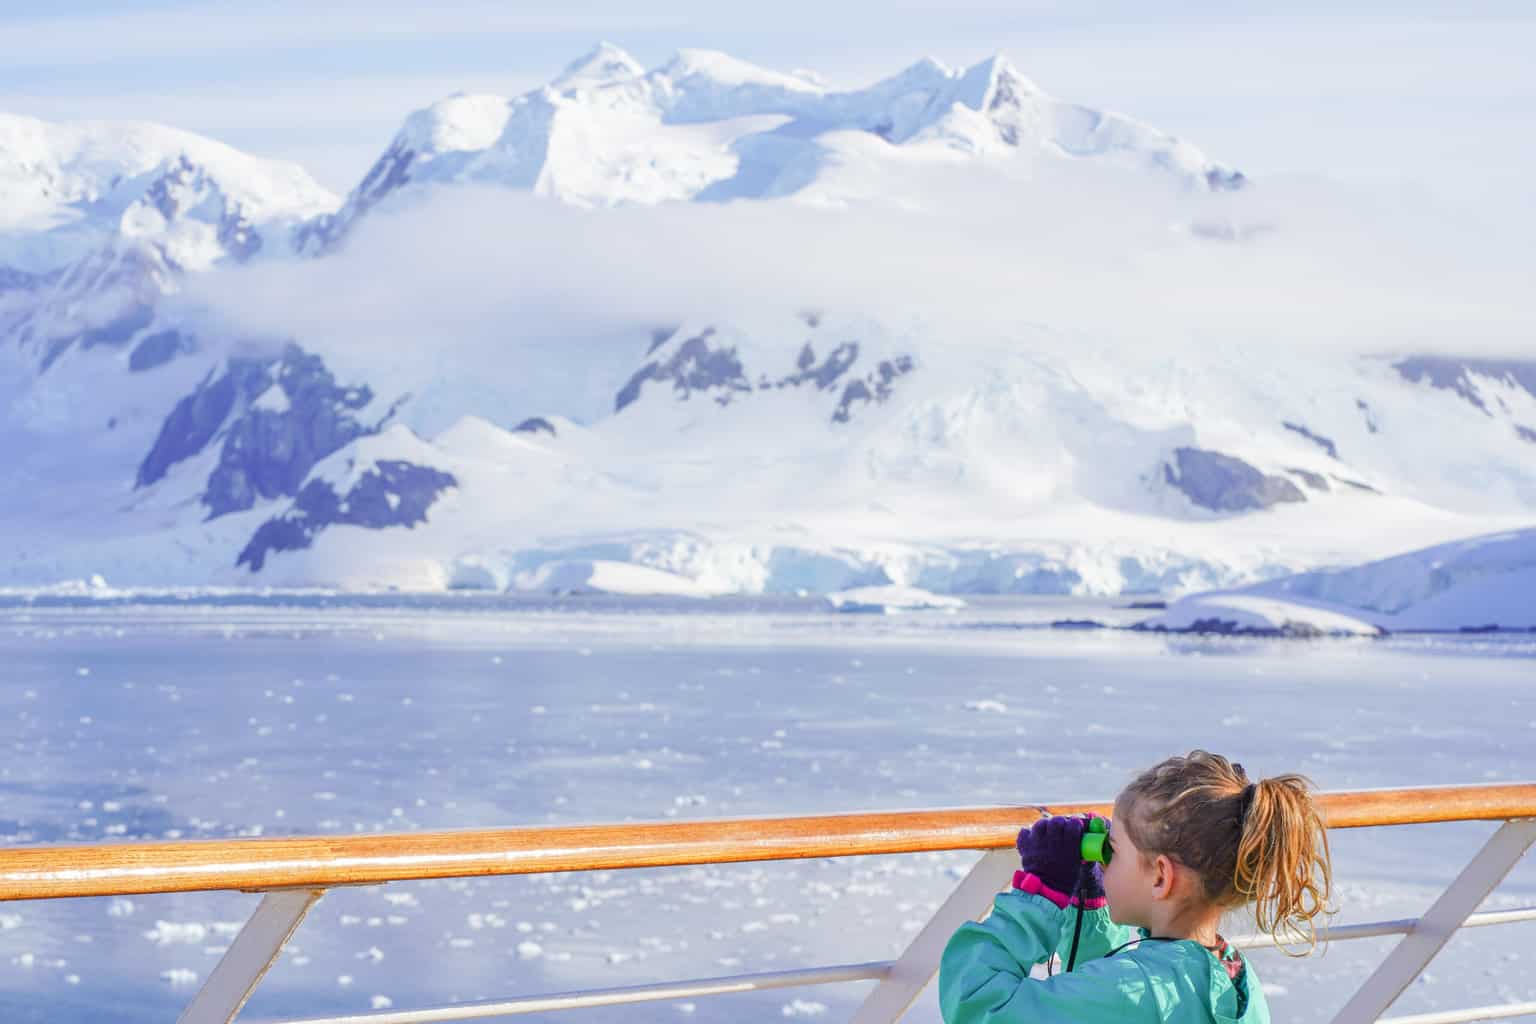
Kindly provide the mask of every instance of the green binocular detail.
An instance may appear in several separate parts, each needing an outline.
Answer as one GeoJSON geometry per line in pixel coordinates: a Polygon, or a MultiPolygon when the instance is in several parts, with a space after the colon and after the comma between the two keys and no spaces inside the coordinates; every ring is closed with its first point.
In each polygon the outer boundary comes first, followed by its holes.
{"type": "Polygon", "coordinates": [[[1083,861],[1108,865],[1114,852],[1109,840],[1106,820],[1095,815],[1090,819],[1086,830],[1081,837],[1081,857],[1083,861]]]}

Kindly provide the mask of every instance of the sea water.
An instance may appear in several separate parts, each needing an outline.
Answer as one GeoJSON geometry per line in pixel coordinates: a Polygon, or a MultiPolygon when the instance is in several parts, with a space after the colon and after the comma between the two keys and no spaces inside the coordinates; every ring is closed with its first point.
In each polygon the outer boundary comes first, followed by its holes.
{"type": "MultiPolygon", "coordinates": [[[[1109,799],[1137,769],[1200,746],[1240,759],[1254,776],[1301,770],[1327,789],[1536,779],[1536,637],[1438,637],[1305,641],[1203,639],[1048,626],[1051,621],[1131,622],[1139,612],[1103,605],[980,600],[957,614],[837,616],[813,600],[708,602],[308,596],[10,600],[0,606],[0,840],[8,845],[383,832],[642,821],[1109,799]]],[[[242,1020],[310,1016],[895,958],[977,857],[955,853],[393,884],[333,890],[317,905],[247,1007],[242,1020]]],[[[259,897],[220,893],[0,904],[0,1019],[8,1021],[172,1020],[212,969],[259,897]]],[[[1419,915],[1495,828],[1471,824],[1335,832],[1338,923],[1419,915]]],[[[1398,1013],[1536,998],[1536,924],[1462,932],[1393,1008],[1398,1013]]],[[[1307,960],[1253,952],[1277,1020],[1326,1020],[1397,940],[1340,942],[1307,960]]],[[[582,1011],[567,1019],[598,1021],[845,1019],[872,985],[854,983],[582,1011]]],[[[1487,907],[1536,906],[1536,868],[1527,857],[1487,907]]],[[[938,1020],[932,986],[907,1019],[938,1020]]]]}

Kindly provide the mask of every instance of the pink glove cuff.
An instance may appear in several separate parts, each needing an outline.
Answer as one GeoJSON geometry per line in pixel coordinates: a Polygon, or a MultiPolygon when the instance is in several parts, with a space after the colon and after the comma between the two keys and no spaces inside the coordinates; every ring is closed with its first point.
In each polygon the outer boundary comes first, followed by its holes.
{"type": "Polygon", "coordinates": [[[1107,905],[1107,899],[1100,897],[1087,900],[1075,899],[1064,893],[1045,885],[1040,878],[1032,873],[1020,870],[1015,872],[1013,880],[1013,888],[1027,893],[1041,895],[1062,909],[1066,909],[1070,905],[1076,905],[1089,910],[1101,909],[1107,905]]]}

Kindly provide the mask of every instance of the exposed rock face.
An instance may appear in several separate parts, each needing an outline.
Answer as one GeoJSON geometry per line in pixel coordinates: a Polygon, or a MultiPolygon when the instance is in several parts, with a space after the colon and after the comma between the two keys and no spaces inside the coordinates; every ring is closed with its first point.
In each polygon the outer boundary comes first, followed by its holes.
{"type": "Polygon", "coordinates": [[[220,221],[217,232],[217,238],[224,251],[236,262],[244,263],[260,251],[264,241],[253,224],[237,206],[226,213],[220,221]]]}
{"type": "Polygon", "coordinates": [[[135,487],[148,486],[163,478],[172,466],[201,452],[223,425],[238,401],[246,402],[265,389],[270,380],[263,366],[250,360],[231,359],[223,373],[216,377],[211,372],[193,393],[180,400],[167,417],[153,446],[139,467],[135,487]]]}
{"type": "Polygon", "coordinates": [[[1518,437],[1526,442],[1536,443],[1536,429],[1532,429],[1524,426],[1516,425],[1515,429],[1518,437]]]}
{"type": "Polygon", "coordinates": [[[184,154],[165,165],[163,171],[134,205],[159,214],[159,224],[136,217],[132,206],[124,221],[134,225],[126,230],[156,251],[160,259],[173,270],[200,269],[210,253],[185,250],[175,237],[187,222],[199,222],[211,228],[218,243],[215,260],[227,259],[244,263],[263,248],[263,239],[241,204],[229,197],[209,172],[184,154]],[[183,265],[189,257],[195,266],[183,265]]]}
{"type": "Polygon", "coordinates": [[[711,348],[709,342],[715,333],[715,328],[706,328],[703,332],[680,343],[670,357],[661,362],[650,361],[630,379],[617,395],[615,411],[620,412],[639,398],[643,386],[647,381],[670,382],[680,399],[685,400],[696,391],[716,391],[715,400],[722,405],[729,404],[731,393],[752,391],[752,387],[745,377],[742,365],[733,348],[711,348]]]}
{"type": "Polygon", "coordinates": [[[344,524],[376,529],[398,526],[411,527],[426,520],[427,511],[445,489],[458,486],[454,475],[401,460],[380,460],[341,496],[326,480],[312,480],[301,490],[289,511],[262,524],[238,556],[236,565],[248,565],[253,573],[261,570],[269,553],[309,548],[317,534],[332,525],[344,524]]]}
{"type": "Polygon", "coordinates": [[[546,433],[553,437],[558,435],[553,424],[541,417],[531,417],[523,421],[513,428],[513,432],[518,432],[534,434],[541,433],[546,433]]]}
{"type": "Polygon", "coordinates": [[[1175,450],[1175,465],[1164,465],[1165,480],[1183,493],[1196,505],[1217,512],[1239,512],[1265,509],[1281,503],[1306,501],[1305,495],[1293,482],[1281,476],[1267,475],[1240,459],[1213,451],[1182,447],[1175,450]]]}
{"type": "Polygon", "coordinates": [[[853,404],[859,402],[866,404],[882,404],[890,398],[893,393],[892,385],[896,379],[912,371],[914,364],[910,357],[902,356],[892,360],[882,360],[873,372],[862,379],[852,380],[845,386],[837,408],[832,415],[833,422],[846,423],[850,420],[853,404]]]}
{"type": "Polygon", "coordinates": [[[1332,458],[1338,459],[1338,452],[1335,443],[1330,439],[1314,433],[1303,425],[1285,420],[1281,425],[1286,429],[1298,434],[1317,445],[1332,458]]]}
{"type": "Polygon", "coordinates": [[[325,214],[301,225],[295,230],[294,245],[296,250],[311,255],[321,255],[335,247],[355,219],[363,215],[409,180],[410,170],[417,157],[415,150],[402,140],[396,139],[372,167],[350,197],[346,206],[335,214],[325,214]]]}
{"type": "Polygon", "coordinates": [[[1320,474],[1296,467],[1288,467],[1286,471],[1302,480],[1305,485],[1314,490],[1327,492],[1331,490],[1326,477],[1320,474]]]}
{"type": "Polygon", "coordinates": [[[1417,356],[1395,363],[1394,367],[1402,377],[1413,382],[1427,382],[1433,387],[1452,391],[1484,412],[1489,411],[1471,376],[1475,375],[1500,380],[1521,388],[1536,398],[1536,361],[1476,359],[1463,359],[1433,356],[1417,356]]]}
{"type": "Polygon", "coordinates": [[[675,326],[653,328],[651,332],[651,341],[646,352],[648,356],[653,353],[664,344],[680,329],[675,326]]]}
{"type": "Polygon", "coordinates": [[[358,437],[377,432],[382,423],[364,423],[354,415],[373,400],[368,387],[340,387],[319,358],[290,343],[279,357],[264,359],[244,357],[231,358],[218,378],[211,375],[191,394],[182,399],[168,416],[155,443],[138,470],[137,486],[147,486],[162,478],[173,465],[202,451],[222,431],[223,442],[219,462],[210,476],[203,498],[211,518],[252,507],[257,500],[295,494],[316,463],[358,437]]]}
{"type": "Polygon", "coordinates": [[[798,386],[805,383],[812,383],[820,390],[829,390],[858,358],[859,348],[857,342],[845,342],[837,346],[825,359],[818,363],[812,346],[808,341],[797,356],[797,373],[777,382],[774,387],[798,386]]]}
{"type": "Polygon", "coordinates": [[[175,329],[168,329],[144,336],[130,354],[129,369],[133,372],[141,372],[153,369],[165,364],[179,354],[195,350],[196,344],[194,337],[175,329]]]}
{"type": "Polygon", "coordinates": [[[273,370],[284,400],[282,408],[251,408],[228,428],[219,464],[210,477],[204,499],[212,517],[253,507],[257,498],[267,499],[294,494],[317,462],[355,439],[378,429],[357,420],[352,414],[370,403],[373,395],[367,387],[349,388],[339,387],[320,359],[290,344],[273,370]]]}
{"type": "Polygon", "coordinates": [[[844,341],[823,357],[818,357],[813,345],[807,341],[798,353],[794,372],[776,378],[761,372],[754,386],[734,347],[711,347],[716,331],[708,327],[699,334],[680,342],[668,358],[650,361],[629,380],[616,397],[616,413],[637,401],[648,382],[671,383],[678,400],[686,400],[697,392],[708,392],[722,406],[730,404],[737,396],[764,391],[810,385],[821,391],[832,391],[842,384],[842,395],[830,419],[837,424],[849,422],[855,403],[882,403],[892,397],[894,381],[914,369],[914,361],[907,355],[881,361],[863,377],[850,377],[861,351],[857,341],[844,341]]]}

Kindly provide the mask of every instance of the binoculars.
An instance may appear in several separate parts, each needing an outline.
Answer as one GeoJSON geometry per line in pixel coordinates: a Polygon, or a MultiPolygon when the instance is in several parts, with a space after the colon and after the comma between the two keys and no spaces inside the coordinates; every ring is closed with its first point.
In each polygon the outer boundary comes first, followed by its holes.
{"type": "Polygon", "coordinates": [[[1081,857],[1083,861],[1108,865],[1113,855],[1113,849],[1109,840],[1108,827],[1105,819],[1094,815],[1090,819],[1081,839],[1081,857]]]}

